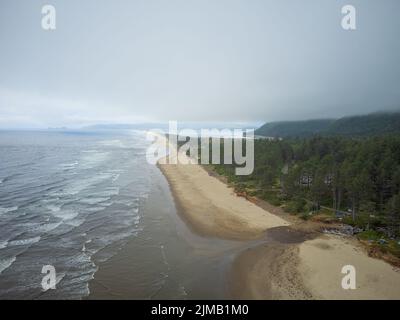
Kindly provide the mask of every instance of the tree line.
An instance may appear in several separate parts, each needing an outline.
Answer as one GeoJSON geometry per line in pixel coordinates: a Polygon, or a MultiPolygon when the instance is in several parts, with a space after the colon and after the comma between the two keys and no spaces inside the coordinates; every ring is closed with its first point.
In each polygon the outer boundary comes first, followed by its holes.
{"type": "MultiPolygon", "coordinates": [[[[256,139],[255,144],[255,168],[252,174],[248,176],[236,176],[234,172],[235,164],[230,165],[224,164],[212,166],[217,172],[228,177],[229,182],[233,184],[238,192],[244,191],[257,196],[277,205],[284,205],[287,210],[296,213],[318,212],[322,207],[329,208],[338,216],[344,216],[353,223],[365,227],[386,227],[399,236],[400,206],[400,136],[386,136],[363,138],[331,137],[314,136],[310,138],[266,139],[256,139]]],[[[223,154],[223,143],[221,142],[221,154],[223,154]]]]}

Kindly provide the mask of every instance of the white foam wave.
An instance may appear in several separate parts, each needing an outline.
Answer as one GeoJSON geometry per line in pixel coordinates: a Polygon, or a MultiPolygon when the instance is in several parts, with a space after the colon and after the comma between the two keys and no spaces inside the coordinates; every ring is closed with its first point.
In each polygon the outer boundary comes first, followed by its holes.
{"type": "Polygon", "coordinates": [[[105,206],[96,206],[94,207],[86,208],[85,211],[90,213],[100,211],[105,209],[107,207],[105,206]]]}
{"type": "MultiPolygon", "coordinates": [[[[140,221],[140,216],[138,215],[136,216],[134,216],[133,219],[133,223],[134,225],[138,225],[140,221]]],[[[138,208],[137,211],[135,212],[138,212],[138,208]]]]}
{"type": "Polygon", "coordinates": [[[106,173],[99,173],[92,177],[84,180],[81,180],[75,181],[68,186],[61,192],[57,192],[52,194],[54,196],[61,196],[61,197],[78,194],[82,191],[87,189],[105,180],[112,178],[112,174],[106,173]]]}
{"type": "Polygon", "coordinates": [[[108,197],[111,196],[118,195],[120,190],[119,187],[113,186],[115,187],[108,187],[103,191],[96,192],[96,195],[99,196],[104,196],[108,197]]]}
{"type": "Polygon", "coordinates": [[[131,147],[129,146],[122,141],[117,139],[113,139],[115,140],[108,140],[100,141],[99,144],[105,146],[113,147],[117,147],[125,149],[131,147]]]}
{"type": "Polygon", "coordinates": [[[82,168],[91,168],[96,165],[103,162],[108,159],[108,158],[110,154],[109,152],[96,152],[94,153],[88,153],[82,157],[81,161],[82,165],[82,168]]]}
{"type": "Polygon", "coordinates": [[[92,242],[92,239],[88,239],[90,240],[85,241],[85,243],[84,243],[82,248],[82,252],[86,252],[86,244],[88,244],[92,242]]]}
{"type": "Polygon", "coordinates": [[[109,200],[111,198],[107,197],[94,197],[92,198],[88,198],[82,199],[78,202],[85,204],[93,205],[95,204],[102,203],[109,200]]]}
{"type": "Polygon", "coordinates": [[[35,243],[39,241],[40,241],[41,237],[39,236],[31,238],[16,240],[11,241],[7,244],[10,246],[16,246],[27,245],[35,243]]]}
{"type": "Polygon", "coordinates": [[[61,220],[60,222],[52,223],[41,224],[39,223],[22,223],[16,226],[25,228],[24,227],[31,232],[41,233],[48,232],[55,229],[63,223],[61,220]]]}
{"type": "MultiPolygon", "coordinates": [[[[124,199],[126,198],[119,198],[121,199],[116,199],[113,201],[117,204],[120,204],[125,205],[130,207],[131,206],[135,204],[137,204],[138,200],[134,198],[124,199]]],[[[135,212],[137,212],[136,210],[135,212]]]]}
{"type": "Polygon", "coordinates": [[[51,231],[55,229],[62,224],[62,220],[61,222],[54,223],[50,223],[43,225],[41,225],[38,229],[38,230],[43,232],[47,232],[51,231]]]}
{"type": "Polygon", "coordinates": [[[1,241],[0,244],[0,249],[2,249],[6,247],[7,247],[8,241],[1,241]]]}
{"type": "Polygon", "coordinates": [[[6,213],[18,210],[18,206],[13,206],[15,207],[0,207],[0,216],[6,213]]]}
{"type": "Polygon", "coordinates": [[[70,225],[74,227],[77,227],[81,225],[85,222],[85,219],[71,219],[73,220],[69,220],[65,223],[68,225],[70,225]]]}
{"type": "Polygon", "coordinates": [[[75,167],[80,163],[76,161],[77,162],[69,163],[60,164],[60,167],[66,169],[71,169],[75,167]]]}
{"type": "Polygon", "coordinates": [[[61,206],[53,205],[47,205],[46,208],[53,212],[59,212],[61,210],[61,206]]]}
{"type": "Polygon", "coordinates": [[[88,149],[90,150],[83,150],[82,153],[96,153],[99,151],[92,149],[88,149]]]}
{"type": "Polygon", "coordinates": [[[58,210],[60,211],[56,211],[52,212],[53,216],[58,217],[56,218],[60,218],[63,220],[71,220],[77,217],[79,214],[78,212],[71,210],[58,210]]]}
{"type": "Polygon", "coordinates": [[[5,270],[11,266],[13,262],[14,263],[16,259],[16,257],[11,257],[13,258],[5,259],[0,260],[0,274],[5,270]]]}

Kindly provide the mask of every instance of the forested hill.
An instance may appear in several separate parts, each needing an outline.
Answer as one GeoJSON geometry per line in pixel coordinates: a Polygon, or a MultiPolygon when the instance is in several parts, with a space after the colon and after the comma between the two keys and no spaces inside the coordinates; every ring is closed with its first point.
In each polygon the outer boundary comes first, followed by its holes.
{"type": "Polygon", "coordinates": [[[318,120],[292,121],[287,121],[266,123],[255,131],[256,135],[271,137],[305,137],[320,133],[336,121],[333,119],[320,119],[318,120]]]}
{"type": "Polygon", "coordinates": [[[334,136],[374,136],[388,134],[400,133],[400,112],[389,112],[385,113],[375,113],[367,115],[354,116],[337,119],[325,119],[298,121],[293,121],[273,122],[265,124],[255,131],[255,135],[271,137],[307,137],[315,135],[334,136]]]}

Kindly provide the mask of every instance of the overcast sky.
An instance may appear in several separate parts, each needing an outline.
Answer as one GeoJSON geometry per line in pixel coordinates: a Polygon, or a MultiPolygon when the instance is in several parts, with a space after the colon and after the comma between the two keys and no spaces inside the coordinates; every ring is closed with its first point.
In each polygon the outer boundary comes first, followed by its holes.
{"type": "Polygon", "coordinates": [[[400,0],[388,0],[161,0],[102,1],[98,0],[48,0],[44,1],[0,0],[0,127],[24,127],[77,126],[96,123],[118,123],[178,120],[185,121],[219,121],[252,122],[334,117],[400,108],[400,0]],[[357,31],[344,31],[341,26],[341,7],[346,4],[353,4],[357,11],[357,31]],[[57,30],[44,32],[41,26],[43,4],[54,4],[57,15],[57,30]]]}

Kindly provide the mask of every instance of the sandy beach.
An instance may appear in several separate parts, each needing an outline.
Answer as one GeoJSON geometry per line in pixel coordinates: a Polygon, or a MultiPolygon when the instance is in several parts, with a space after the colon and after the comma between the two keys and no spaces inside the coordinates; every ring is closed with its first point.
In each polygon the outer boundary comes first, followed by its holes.
{"type": "Polygon", "coordinates": [[[260,239],[260,244],[244,250],[237,256],[231,267],[230,293],[234,298],[251,299],[400,299],[400,271],[385,262],[368,256],[355,239],[317,233],[309,237],[301,237],[292,234],[297,228],[284,219],[235,194],[232,189],[218,179],[212,176],[199,165],[159,164],[161,170],[169,182],[174,198],[183,218],[193,230],[204,236],[222,239],[232,239],[241,240],[260,239]],[[344,275],[341,271],[344,265],[353,265],[356,270],[356,289],[344,290],[341,285],[344,275]],[[269,233],[275,236],[268,237],[269,233]]]}
{"type": "Polygon", "coordinates": [[[354,238],[346,238],[330,235],[323,235],[325,236],[312,240],[306,241],[299,246],[299,272],[304,280],[306,287],[310,289],[314,298],[320,299],[400,299],[400,270],[381,260],[370,257],[366,254],[365,250],[354,238]],[[341,272],[342,267],[346,265],[351,265],[355,267],[356,273],[356,290],[343,290],[341,286],[341,281],[344,276],[341,272]]]}
{"type": "Polygon", "coordinates": [[[270,213],[241,197],[237,197],[234,193],[233,190],[217,179],[211,176],[201,167],[197,165],[159,165],[162,171],[168,180],[175,196],[176,201],[184,215],[184,219],[188,220],[190,226],[198,232],[204,235],[227,239],[254,239],[260,237],[266,229],[276,227],[289,225],[290,224],[281,218],[270,213]]]}

